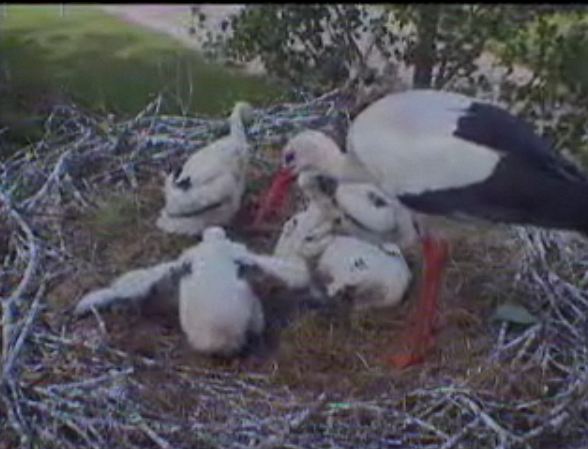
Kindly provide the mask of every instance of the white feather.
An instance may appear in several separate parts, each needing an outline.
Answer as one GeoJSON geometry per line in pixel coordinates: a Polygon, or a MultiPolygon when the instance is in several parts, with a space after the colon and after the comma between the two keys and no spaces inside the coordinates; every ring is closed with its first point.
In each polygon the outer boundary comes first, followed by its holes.
{"type": "Polygon", "coordinates": [[[351,183],[347,184],[340,184],[337,188],[335,194],[336,201],[339,206],[344,212],[360,222],[362,225],[376,233],[383,234],[389,233],[394,231],[397,225],[398,212],[391,201],[384,197],[382,193],[373,185],[365,183],[351,183]],[[376,207],[368,197],[374,196],[386,201],[388,205],[380,207],[376,207]]]}
{"type": "Polygon", "coordinates": [[[235,106],[230,118],[230,134],[212,143],[193,154],[185,163],[177,177],[173,173],[167,176],[164,187],[166,203],[156,224],[166,232],[193,235],[201,234],[206,227],[226,225],[230,221],[239,209],[245,188],[245,174],[249,158],[249,147],[243,125],[243,115],[250,114],[251,108],[247,103],[238,102],[235,106]],[[188,186],[184,189],[177,185],[183,182],[188,186]]]}
{"type": "Polygon", "coordinates": [[[333,297],[348,287],[353,287],[355,295],[354,309],[359,310],[370,308],[390,306],[399,302],[405,293],[411,278],[410,271],[399,247],[389,242],[381,248],[353,237],[333,235],[330,222],[315,203],[311,203],[307,209],[297,214],[287,221],[274,250],[274,254],[286,259],[294,260],[299,259],[305,260],[311,266],[315,266],[320,279],[327,280],[325,286],[330,297],[333,297]],[[355,266],[358,259],[362,260],[361,266],[355,266]]]}
{"type": "Polygon", "coordinates": [[[172,298],[179,306],[180,324],[191,346],[197,351],[209,354],[215,353],[229,355],[240,349],[245,342],[248,331],[259,333],[264,329],[263,311],[258,299],[251,291],[247,283],[238,278],[236,260],[248,254],[246,246],[227,240],[224,230],[214,227],[205,229],[201,243],[188,249],[176,261],[159,264],[151,268],[134,270],[119,277],[107,288],[91,292],[82,298],[73,312],[79,316],[94,307],[99,308],[121,301],[139,302],[145,299],[152,291],[154,287],[165,281],[179,283],[179,298],[172,298]],[[191,268],[175,278],[173,274],[187,265],[191,268]]]}
{"type": "Polygon", "coordinates": [[[274,256],[286,259],[290,259],[298,257],[304,260],[309,260],[321,254],[333,238],[333,228],[332,221],[327,218],[315,202],[311,202],[304,211],[298,213],[291,217],[283,226],[282,231],[274,248],[274,256]]]}
{"type": "Polygon", "coordinates": [[[407,248],[415,243],[418,235],[412,213],[401,204],[396,198],[385,196],[375,185],[366,183],[340,183],[337,188],[335,195],[337,204],[344,214],[341,224],[342,229],[350,234],[378,245],[384,241],[391,241],[403,248],[407,248]],[[372,201],[373,196],[382,201],[387,205],[378,207],[372,201]]]}
{"type": "Polygon", "coordinates": [[[416,194],[431,190],[461,187],[484,181],[492,174],[501,158],[501,154],[489,148],[469,142],[454,136],[459,118],[472,100],[460,94],[428,90],[412,90],[386,96],[368,106],[353,120],[346,138],[347,154],[332,150],[337,145],[324,134],[317,131],[306,130],[293,137],[283,151],[296,153],[295,168],[298,172],[316,172],[328,175],[345,182],[365,182],[374,183],[390,197],[408,193],[416,194]]]}
{"type": "Polygon", "coordinates": [[[247,283],[239,279],[235,257],[235,246],[218,234],[218,229],[207,229],[204,234],[203,242],[191,253],[192,261],[192,274],[181,281],[180,290],[180,323],[189,343],[196,351],[207,353],[231,354],[239,350],[245,342],[248,331],[261,334],[264,326],[263,312],[258,299],[250,289],[247,283]]]}
{"type": "Polygon", "coordinates": [[[93,308],[100,309],[118,301],[139,302],[147,297],[155,287],[162,283],[167,281],[172,282],[174,272],[181,269],[181,263],[175,261],[171,262],[162,263],[153,267],[134,270],[126,273],[113,281],[109,287],[91,292],[83,296],[74,309],[74,315],[80,315],[85,314],[93,308]]]}
{"type": "Polygon", "coordinates": [[[329,296],[334,296],[346,288],[353,287],[353,299],[354,309],[359,310],[393,306],[399,303],[403,297],[410,283],[411,273],[399,248],[391,243],[387,243],[385,251],[369,243],[350,236],[336,236],[318,260],[317,267],[319,274],[332,280],[326,285],[329,296]]]}
{"type": "Polygon", "coordinates": [[[218,227],[209,227],[204,230],[201,243],[186,250],[175,261],[160,264],[150,268],[134,270],[118,278],[107,288],[98,290],[85,295],[77,305],[74,313],[78,316],[94,307],[99,308],[121,301],[139,302],[147,298],[155,287],[159,287],[165,282],[179,284],[178,297],[164,299],[179,303],[180,324],[192,348],[201,353],[232,355],[244,346],[249,333],[260,334],[265,326],[263,310],[259,298],[255,295],[246,281],[239,278],[239,265],[244,264],[256,265],[270,276],[277,277],[293,288],[307,287],[311,281],[306,265],[300,261],[292,261],[251,253],[245,245],[229,240],[224,230],[218,227]]]}
{"type": "Polygon", "coordinates": [[[322,132],[315,130],[305,130],[290,138],[283,149],[283,155],[291,154],[296,157],[291,158],[292,162],[286,162],[295,173],[300,174],[307,174],[311,176],[319,174],[324,174],[333,178],[344,180],[346,182],[372,182],[370,173],[363,169],[361,165],[352,160],[351,155],[346,155],[342,153],[337,145],[332,139],[322,132]]]}
{"type": "Polygon", "coordinates": [[[484,181],[491,175],[501,158],[500,154],[490,149],[453,136],[459,118],[472,101],[468,97],[458,94],[428,90],[413,90],[386,96],[372,104],[356,117],[350,127],[347,137],[347,148],[363,165],[380,188],[391,196],[408,193],[417,194],[425,191],[460,187],[484,181]]]}
{"type": "Polygon", "coordinates": [[[239,349],[244,343],[247,332],[261,333],[265,325],[261,303],[244,280],[238,279],[238,264],[254,265],[269,275],[281,279],[290,289],[310,287],[310,277],[307,267],[302,261],[281,259],[276,257],[254,254],[244,245],[233,242],[227,239],[222,228],[209,228],[204,232],[202,244],[183,255],[192,259],[192,275],[182,281],[180,289],[180,315],[182,327],[193,348],[202,352],[230,353],[239,349]]]}
{"type": "MultiPolygon", "coordinates": [[[[395,197],[388,197],[373,184],[364,182],[338,183],[333,199],[328,197],[319,189],[317,182],[318,173],[311,169],[303,169],[298,175],[297,183],[310,203],[321,210],[325,217],[338,224],[337,229],[356,236],[374,243],[379,243],[383,241],[393,241],[405,248],[411,245],[416,241],[417,234],[411,212],[401,205],[395,197]],[[373,197],[386,202],[385,206],[375,206],[373,197]]],[[[330,160],[343,156],[330,138],[315,131],[310,131],[308,137],[317,144],[321,145],[320,152],[330,160]],[[336,156],[328,156],[334,152],[336,156]]]]}
{"type": "Polygon", "coordinates": [[[287,287],[294,289],[301,289],[309,286],[311,281],[310,274],[306,265],[303,261],[289,260],[279,258],[265,255],[254,254],[250,254],[239,261],[257,266],[269,275],[279,279],[285,283],[287,287]]]}

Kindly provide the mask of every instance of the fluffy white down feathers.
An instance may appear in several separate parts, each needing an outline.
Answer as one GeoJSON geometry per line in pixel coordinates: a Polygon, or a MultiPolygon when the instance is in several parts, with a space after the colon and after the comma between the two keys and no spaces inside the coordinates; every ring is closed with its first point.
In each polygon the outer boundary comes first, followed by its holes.
{"type": "Polygon", "coordinates": [[[336,185],[334,191],[329,194],[323,192],[320,183],[322,165],[336,167],[344,165],[345,157],[333,140],[321,132],[311,130],[301,132],[289,141],[286,147],[286,151],[291,147],[296,153],[292,168],[298,175],[297,184],[311,203],[315,203],[325,216],[337,223],[336,230],[340,230],[376,244],[386,241],[394,241],[403,248],[409,247],[416,241],[417,233],[412,215],[395,197],[387,197],[374,183],[362,182],[348,182],[342,183],[332,180],[336,185]],[[319,169],[315,168],[312,164],[319,164],[319,169]]]}
{"type": "Polygon", "coordinates": [[[319,278],[324,280],[328,296],[333,297],[348,292],[353,299],[353,309],[358,310],[396,305],[401,301],[409,285],[412,276],[399,247],[391,242],[377,246],[351,236],[333,235],[330,221],[316,204],[311,203],[307,209],[293,216],[284,226],[282,233],[274,250],[274,254],[283,258],[300,259],[306,260],[310,266],[314,266],[319,278]]]}
{"type": "Polygon", "coordinates": [[[344,293],[348,289],[353,302],[353,309],[360,310],[393,306],[400,303],[409,285],[412,275],[399,248],[391,243],[384,244],[379,247],[351,236],[336,236],[320,257],[317,264],[317,271],[330,281],[327,285],[327,293],[331,297],[344,293]]]}
{"type": "Polygon", "coordinates": [[[249,156],[249,147],[242,120],[252,117],[252,108],[248,103],[237,102],[229,119],[230,125],[230,134],[199,150],[186,161],[182,168],[166,177],[164,188],[166,202],[157,221],[157,226],[165,232],[190,235],[200,235],[205,228],[212,226],[223,226],[230,222],[239,209],[245,188],[245,179],[249,156]]]}
{"type": "Polygon", "coordinates": [[[154,290],[166,282],[179,283],[179,298],[174,298],[179,304],[179,318],[181,326],[192,348],[204,354],[229,356],[236,355],[242,350],[251,336],[259,336],[265,327],[264,314],[260,300],[253,292],[246,280],[239,276],[240,267],[244,265],[255,266],[270,276],[280,279],[285,285],[295,287],[306,286],[310,277],[304,264],[292,263],[267,256],[260,256],[249,251],[245,245],[228,240],[222,227],[211,227],[204,230],[202,242],[187,250],[175,261],[163,263],[154,267],[131,271],[115,280],[110,287],[89,293],[80,300],[74,314],[81,315],[93,307],[100,308],[119,301],[141,302],[154,290]]]}
{"type": "Polygon", "coordinates": [[[191,346],[199,352],[227,355],[235,354],[245,345],[248,332],[259,335],[264,327],[263,311],[260,303],[245,281],[239,279],[237,266],[235,262],[246,254],[246,249],[227,240],[217,227],[205,230],[202,243],[189,253],[189,257],[192,262],[192,274],[181,281],[180,288],[179,313],[181,326],[191,346]]]}
{"type": "MultiPolygon", "coordinates": [[[[178,277],[184,269],[183,264],[179,261],[165,262],[150,268],[143,268],[130,271],[119,277],[111,283],[109,287],[90,292],[81,298],[74,310],[74,315],[82,315],[88,312],[93,308],[99,309],[104,308],[115,302],[124,301],[137,303],[145,299],[148,295],[152,294],[155,287],[164,290],[170,284],[178,282],[178,277]]],[[[169,300],[173,302],[175,298],[168,298],[164,297],[165,300],[169,300]]]]}
{"type": "Polygon", "coordinates": [[[298,258],[305,260],[310,260],[321,254],[331,242],[333,238],[333,225],[332,220],[328,219],[321,209],[316,203],[311,201],[305,210],[297,213],[288,220],[283,226],[282,231],[274,248],[274,255],[281,258],[292,260],[298,258]]]}

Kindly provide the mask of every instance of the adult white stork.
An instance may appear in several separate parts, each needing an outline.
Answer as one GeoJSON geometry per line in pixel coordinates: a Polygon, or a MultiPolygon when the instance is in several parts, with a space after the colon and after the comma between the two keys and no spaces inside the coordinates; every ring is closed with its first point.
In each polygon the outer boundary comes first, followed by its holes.
{"type": "MultiPolygon", "coordinates": [[[[283,168],[273,184],[282,190],[293,178],[292,173],[313,172],[332,177],[341,182],[373,181],[387,196],[396,198],[417,216],[424,253],[424,284],[415,318],[416,322],[407,353],[393,355],[390,360],[394,366],[406,366],[422,361],[426,348],[431,344],[442,271],[447,258],[448,248],[445,238],[439,233],[434,233],[432,223],[427,217],[439,216],[455,219],[469,219],[577,231],[588,235],[588,178],[536,134],[528,124],[498,106],[459,94],[432,90],[411,90],[386,96],[368,106],[353,121],[347,135],[347,155],[326,151],[314,140],[303,133],[289,141],[283,152],[283,168]]],[[[279,200],[271,188],[268,195],[279,200]]]]}

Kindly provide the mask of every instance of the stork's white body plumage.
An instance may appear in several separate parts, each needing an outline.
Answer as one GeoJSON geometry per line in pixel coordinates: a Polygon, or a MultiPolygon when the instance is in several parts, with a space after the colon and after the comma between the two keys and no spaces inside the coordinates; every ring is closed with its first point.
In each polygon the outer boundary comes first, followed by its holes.
{"type": "Polygon", "coordinates": [[[131,271],[115,280],[110,287],[89,293],[80,300],[74,312],[78,316],[94,308],[102,308],[116,302],[142,302],[156,290],[165,295],[160,299],[179,309],[180,324],[192,348],[198,352],[211,355],[234,356],[245,353],[249,344],[255,345],[257,340],[261,339],[266,326],[262,302],[241,272],[243,267],[253,266],[270,278],[279,280],[287,288],[297,289],[309,287],[310,277],[305,264],[251,253],[245,245],[228,240],[222,228],[211,227],[204,230],[202,243],[185,250],[176,261],[162,263],[153,267],[131,271]],[[174,297],[166,297],[167,293],[174,297]]]}
{"type": "Polygon", "coordinates": [[[333,235],[332,220],[324,214],[319,206],[311,202],[307,209],[294,215],[285,224],[274,250],[274,255],[289,260],[304,259],[316,273],[316,277],[321,280],[330,298],[344,297],[351,300],[353,309],[362,310],[396,305],[403,297],[410,282],[411,274],[400,248],[392,243],[375,245],[352,236],[333,235]]]}
{"type": "Polygon", "coordinates": [[[291,289],[309,287],[310,277],[306,266],[300,263],[288,261],[252,253],[243,245],[229,241],[219,227],[205,230],[203,242],[186,255],[192,262],[192,274],[180,284],[180,322],[192,347],[201,352],[228,355],[236,354],[245,345],[248,334],[260,335],[264,328],[264,317],[262,305],[247,282],[239,277],[239,265],[254,266],[272,277],[280,279],[291,289]]]}
{"type": "Polygon", "coordinates": [[[335,199],[338,206],[350,217],[358,224],[353,229],[358,227],[370,230],[375,233],[384,235],[392,232],[398,224],[398,213],[392,205],[390,201],[385,199],[379,191],[374,185],[366,183],[349,183],[339,185],[336,190],[335,195],[335,199]],[[378,203],[381,207],[376,207],[378,203]]]}
{"type": "Polygon", "coordinates": [[[402,248],[406,248],[414,244],[418,236],[416,226],[412,214],[394,198],[386,197],[375,185],[367,183],[348,183],[339,185],[336,191],[336,201],[340,208],[345,212],[346,218],[343,222],[343,229],[353,235],[373,243],[391,242],[398,245],[402,248]]]}
{"type": "Polygon", "coordinates": [[[473,101],[464,95],[442,92],[443,101],[439,101],[440,92],[431,90],[414,90],[384,97],[371,105],[356,117],[349,129],[347,140],[348,150],[370,174],[369,180],[374,180],[390,197],[407,193],[418,194],[427,191],[461,187],[483,181],[492,174],[502,156],[497,152],[466,140],[456,138],[454,134],[460,117],[473,101]]]}
{"type": "Polygon", "coordinates": [[[246,103],[236,103],[230,118],[230,134],[199,150],[188,159],[180,170],[167,176],[164,187],[166,202],[157,221],[157,226],[166,232],[191,235],[199,235],[208,226],[223,226],[230,222],[239,209],[245,189],[246,172],[249,158],[249,147],[243,125],[243,116],[251,113],[251,107],[246,103]]]}

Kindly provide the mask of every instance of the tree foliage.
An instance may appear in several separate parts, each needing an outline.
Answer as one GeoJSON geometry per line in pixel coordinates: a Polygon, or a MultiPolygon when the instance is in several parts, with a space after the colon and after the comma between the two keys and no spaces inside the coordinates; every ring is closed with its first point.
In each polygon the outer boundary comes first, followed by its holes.
{"type": "Polygon", "coordinates": [[[541,131],[558,147],[563,148],[577,155],[588,165],[588,143],[586,139],[587,131],[585,116],[588,103],[588,68],[586,56],[588,56],[588,27],[582,10],[568,9],[564,16],[560,12],[544,14],[534,20],[532,26],[521,30],[511,40],[504,42],[500,53],[504,64],[511,67],[515,62],[532,69],[532,78],[523,85],[518,85],[503,79],[501,99],[507,104],[518,105],[522,114],[539,126],[541,131]]]}
{"type": "MultiPolygon", "coordinates": [[[[585,20],[586,6],[579,4],[492,5],[488,4],[409,4],[368,5],[354,4],[250,4],[225,22],[220,33],[206,35],[206,45],[212,54],[241,64],[258,58],[269,73],[291,88],[317,94],[339,87],[356,71],[378,70],[386,62],[391,62],[411,75],[412,86],[455,90],[478,95],[494,93],[494,99],[506,102],[542,126],[544,132],[566,147],[576,149],[584,147],[585,127],[582,120],[588,92],[588,66],[584,63],[588,45],[585,20]],[[491,51],[505,69],[499,80],[478,68],[478,61],[491,51]],[[532,71],[532,76],[524,82],[513,83],[511,74],[521,65],[532,71]]],[[[201,23],[207,19],[200,16],[201,23]]]]}

